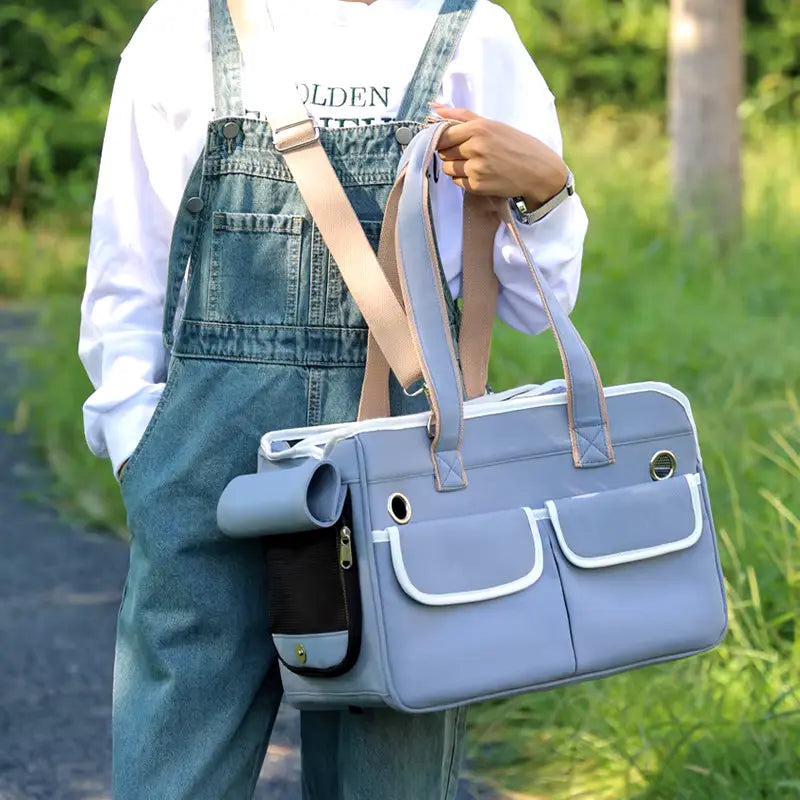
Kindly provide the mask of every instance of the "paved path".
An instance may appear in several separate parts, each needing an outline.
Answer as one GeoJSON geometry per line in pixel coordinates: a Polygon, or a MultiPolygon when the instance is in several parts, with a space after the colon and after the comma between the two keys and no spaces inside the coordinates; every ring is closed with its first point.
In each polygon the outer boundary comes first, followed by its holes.
{"type": "MultiPolygon", "coordinates": [[[[109,730],[113,638],[116,616],[127,564],[127,546],[108,536],[89,533],[60,519],[48,504],[48,477],[36,463],[25,438],[9,432],[7,423],[14,415],[14,399],[10,388],[16,383],[16,367],[8,358],[8,346],[25,326],[25,316],[0,308],[0,800],[109,800],[110,735],[109,730]]],[[[300,800],[297,715],[285,708],[280,715],[256,796],[257,800],[300,800]]],[[[489,800],[488,794],[463,786],[458,800],[489,800]]]]}

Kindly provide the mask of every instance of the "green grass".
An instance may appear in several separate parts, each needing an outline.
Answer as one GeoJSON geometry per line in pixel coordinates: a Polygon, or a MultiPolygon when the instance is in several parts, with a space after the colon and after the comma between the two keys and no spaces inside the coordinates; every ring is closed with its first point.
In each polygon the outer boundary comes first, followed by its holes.
{"type": "Polygon", "coordinates": [[[40,309],[40,324],[28,345],[15,347],[29,366],[27,384],[23,389],[14,423],[17,429],[30,429],[37,449],[55,476],[55,496],[64,513],[120,535],[125,536],[125,511],[108,461],[97,460],[87,449],[83,435],[81,405],[93,389],[76,355],[80,314],[80,296],[83,289],[88,248],[88,213],[67,213],[41,220],[35,228],[26,228],[14,218],[0,218],[0,297],[40,309]]]}
{"type": "Polygon", "coordinates": [[[28,383],[21,396],[16,417],[17,429],[31,429],[35,446],[55,478],[54,498],[64,514],[81,520],[96,528],[111,531],[122,537],[126,536],[126,517],[117,482],[113,477],[110,461],[97,459],[88,450],[83,434],[82,404],[92,391],[92,387],[77,357],[79,315],[79,296],[61,295],[48,298],[39,317],[49,346],[37,345],[17,348],[29,367],[28,383]]]}
{"type": "Polygon", "coordinates": [[[27,227],[17,218],[10,215],[0,216],[0,297],[8,299],[39,299],[61,294],[76,296],[83,290],[85,264],[88,250],[88,233],[89,213],[85,210],[46,216],[38,221],[35,227],[27,227]]]}
{"type": "MultiPolygon", "coordinates": [[[[707,243],[682,244],[665,199],[667,147],[652,121],[625,119],[623,132],[610,120],[596,118],[581,128],[571,127],[571,158],[592,223],[586,251],[582,293],[574,318],[593,351],[606,385],[639,380],[666,380],[690,395],[698,422],[731,604],[731,629],[724,645],[713,653],[683,662],[476,708],[471,715],[473,768],[509,789],[554,800],[733,800],[800,798],[800,341],[800,278],[798,274],[800,186],[797,174],[778,198],[771,184],[786,164],[797,163],[798,144],[787,131],[754,136],[747,154],[747,235],[741,247],[719,259],[707,243]]],[[[502,327],[494,344],[493,381],[497,388],[558,375],[560,364],[549,335],[530,340],[502,327]]]]}
{"type": "MultiPolygon", "coordinates": [[[[567,153],[592,222],[587,246],[581,295],[574,317],[594,353],[606,384],[652,379],[670,382],[690,396],[698,422],[731,603],[731,629],[724,645],[707,655],[602,681],[476,707],[471,715],[471,767],[509,790],[551,800],[782,800],[800,797],[800,375],[800,279],[798,275],[800,187],[797,133],[750,126],[747,150],[746,235],[741,245],[720,258],[706,241],[682,242],[667,202],[667,150],[660,124],[650,116],[618,116],[611,110],[587,118],[565,118],[567,153]]],[[[27,420],[56,474],[63,502],[98,524],[122,531],[124,516],[109,466],[88,456],[82,437],[80,405],[91,390],[75,358],[79,287],[85,256],[85,232],[50,226],[33,233],[17,230],[19,246],[4,249],[2,284],[14,293],[37,296],[57,290],[66,294],[47,300],[44,322],[53,346],[29,351],[34,381],[23,397],[21,420],[27,420]]],[[[561,366],[549,335],[529,339],[499,325],[492,366],[494,388],[557,377],[561,366]]]]}

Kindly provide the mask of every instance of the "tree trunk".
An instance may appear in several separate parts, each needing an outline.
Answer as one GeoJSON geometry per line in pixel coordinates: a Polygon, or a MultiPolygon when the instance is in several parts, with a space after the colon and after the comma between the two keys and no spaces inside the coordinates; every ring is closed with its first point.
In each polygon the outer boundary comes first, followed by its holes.
{"type": "Polygon", "coordinates": [[[742,182],[741,171],[741,135],[738,108],[742,98],[743,76],[742,34],[745,0],[671,0],[669,100],[673,187],[674,198],[679,218],[693,231],[708,231],[722,247],[736,237],[741,227],[742,182]]]}

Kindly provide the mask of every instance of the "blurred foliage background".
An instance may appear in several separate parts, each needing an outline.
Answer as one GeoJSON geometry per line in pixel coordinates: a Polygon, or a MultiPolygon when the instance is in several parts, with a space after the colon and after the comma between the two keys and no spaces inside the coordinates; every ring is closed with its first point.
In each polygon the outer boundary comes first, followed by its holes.
{"type": "MultiPolygon", "coordinates": [[[[595,354],[606,384],[655,379],[671,382],[691,397],[701,436],[730,600],[731,632],[723,646],[703,657],[565,689],[480,706],[472,711],[471,762],[475,770],[528,797],[556,800],[783,800],[800,797],[800,227],[800,0],[747,0],[747,91],[741,110],[744,122],[745,230],[741,243],[722,256],[701,237],[688,242],[676,232],[671,208],[665,110],[668,8],[666,0],[503,0],[558,100],[567,154],[591,220],[576,320],[595,354]]],[[[3,0],[0,17],[0,298],[32,307],[40,323],[22,352],[30,379],[20,398],[16,426],[29,431],[56,478],[59,505],[85,522],[124,534],[125,515],[110,467],[90,455],[83,440],[81,405],[92,390],[75,353],[91,206],[107,108],[118,55],[149,4],[148,0],[3,0]]],[[[497,389],[558,376],[561,367],[549,336],[529,339],[498,324],[491,379],[497,389]]]]}
{"type": "Polygon", "coordinates": [[[3,101],[0,111],[0,205],[28,218],[56,205],[85,206],[91,202],[110,91],[119,54],[134,27],[151,3],[140,0],[84,0],[72,3],[62,0],[40,0],[25,3],[5,2],[0,5],[0,91],[3,101]]]}
{"type": "MultiPolygon", "coordinates": [[[[0,7],[0,91],[3,101],[0,111],[0,204],[27,218],[57,204],[85,206],[90,203],[111,84],[118,55],[136,23],[151,4],[150,0],[36,0],[28,3],[5,0],[0,7]]],[[[606,105],[663,112],[667,63],[668,3],[658,0],[504,0],[520,32],[561,104],[590,108],[606,105]]],[[[800,3],[796,0],[747,0],[747,72],[750,91],[745,113],[760,114],[773,121],[789,119],[797,111],[800,97],[800,3]]]]}

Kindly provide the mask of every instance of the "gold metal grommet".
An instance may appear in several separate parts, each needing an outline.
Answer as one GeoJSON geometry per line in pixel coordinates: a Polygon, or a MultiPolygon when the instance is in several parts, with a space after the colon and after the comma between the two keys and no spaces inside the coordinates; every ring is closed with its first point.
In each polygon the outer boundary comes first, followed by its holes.
{"type": "Polygon", "coordinates": [[[296,647],[296,656],[298,660],[301,664],[305,664],[307,661],[307,654],[303,645],[299,644],[296,647]]]}
{"type": "Polygon", "coordinates": [[[389,497],[388,504],[388,512],[391,518],[397,523],[401,525],[405,525],[410,521],[412,514],[412,510],[410,502],[406,496],[401,493],[394,493],[389,497]]]}
{"type": "Polygon", "coordinates": [[[658,452],[651,458],[650,465],[650,474],[652,479],[658,481],[664,480],[674,477],[677,467],[677,457],[670,451],[664,450],[658,452]]]}

